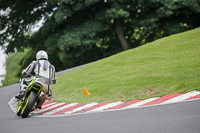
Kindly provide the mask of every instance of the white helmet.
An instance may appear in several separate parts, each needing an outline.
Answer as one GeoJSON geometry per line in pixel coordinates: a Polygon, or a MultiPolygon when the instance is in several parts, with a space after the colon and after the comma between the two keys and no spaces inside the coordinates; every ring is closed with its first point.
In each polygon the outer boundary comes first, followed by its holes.
{"type": "Polygon", "coordinates": [[[48,61],[48,55],[45,51],[41,50],[37,52],[36,57],[37,60],[42,59],[47,59],[48,61]]]}

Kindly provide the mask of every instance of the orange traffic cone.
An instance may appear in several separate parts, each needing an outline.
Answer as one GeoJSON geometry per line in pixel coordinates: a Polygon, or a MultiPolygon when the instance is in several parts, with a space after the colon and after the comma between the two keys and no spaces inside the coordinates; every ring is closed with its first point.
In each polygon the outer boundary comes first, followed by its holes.
{"type": "Polygon", "coordinates": [[[84,89],[86,96],[89,96],[90,94],[88,90],[86,89],[88,88],[84,88],[84,89]]]}

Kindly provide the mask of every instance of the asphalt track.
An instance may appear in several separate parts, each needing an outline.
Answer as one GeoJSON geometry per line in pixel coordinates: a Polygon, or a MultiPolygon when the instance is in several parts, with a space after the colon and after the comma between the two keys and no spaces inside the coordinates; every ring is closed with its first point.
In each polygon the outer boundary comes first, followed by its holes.
{"type": "Polygon", "coordinates": [[[21,132],[37,133],[41,132],[46,133],[93,133],[200,133],[200,100],[195,100],[184,102],[156,106],[115,111],[108,112],[94,113],[77,115],[73,116],[57,117],[45,117],[39,118],[35,117],[31,117],[24,119],[16,116],[10,108],[8,104],[9,100],[19,91],[19,84],[8,86],[9,87],[0,88],[0,133],[23,133],[21,132]]]}

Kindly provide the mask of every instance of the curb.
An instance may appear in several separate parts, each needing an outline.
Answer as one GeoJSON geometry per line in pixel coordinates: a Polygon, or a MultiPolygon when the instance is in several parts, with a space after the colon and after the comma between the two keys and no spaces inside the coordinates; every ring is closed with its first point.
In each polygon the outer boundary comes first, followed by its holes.
{"type": "MultiPolygon", "coordinates": [[[[151,98],[144,100],[134,100],[126,102],[120,102],[106,103],[108,102],[102,103],[95,103],[97,102],[89,103],[61,103],[55,102],[52,100],[48,100],[42,105],[42,109],[37,109],[29,114],[34,116],[41,117],[47,117],[66,116],[82,114],[90,113],[99,112],[111,111],[128,109],[141,107],[145,107],[158,105],[174,103],[179,102],[188,101],[192,99],[200,99],[200,91],[192,91],[184,94],[182,93],[173,94],[169,94],[162,97],[151,98]]],[[[15,104],[16,102],[15,98],[12,98],[9,102],[9,104],[11,108],[14,112],[16,112],[16,108],[15,104]]]]}

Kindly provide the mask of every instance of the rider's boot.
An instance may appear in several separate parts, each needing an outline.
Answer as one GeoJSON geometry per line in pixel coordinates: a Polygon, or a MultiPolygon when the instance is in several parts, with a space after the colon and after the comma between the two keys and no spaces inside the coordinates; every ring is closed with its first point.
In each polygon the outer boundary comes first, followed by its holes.
{"type": "Polygon", "coordinates": [[[15,96],[16,99],[20,99],[23,98],[24,94],[25,96],[25,91],[23,90],[19,92],[20,93],[15,96]]]}
{"type": "Polygon", "coordinates": [[[40,96],[39,94],[39,99],[38,103],[37,108],[41,109],[42,105],[45,101],[47,98],[43,92],[41,92],[40,96]]]}
{"type": "Polygon", "coordinates": [[[42,105],[45,101],[46,100],[48,99],[45,97],[43,99],[42,98],[40,102],[37,107],[39,109],[43,108],[42,107],[42,105]]]}
{"type": "Polygon", "coordinates": [[[16,99],[20,99],[23,98],[24,94],[25,96],[25,91],[27,90],[27,86],[23,84],[21,84],[20,89],[19,95],[18,93],[15,97],[16,99]]]}

